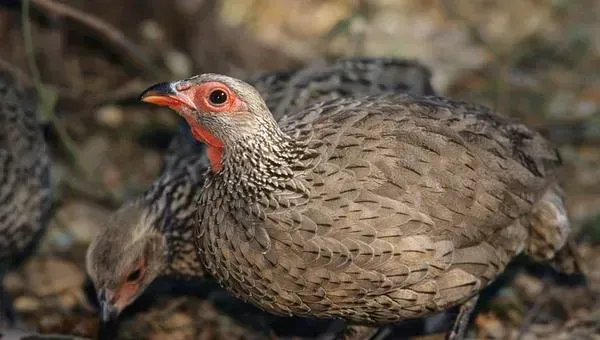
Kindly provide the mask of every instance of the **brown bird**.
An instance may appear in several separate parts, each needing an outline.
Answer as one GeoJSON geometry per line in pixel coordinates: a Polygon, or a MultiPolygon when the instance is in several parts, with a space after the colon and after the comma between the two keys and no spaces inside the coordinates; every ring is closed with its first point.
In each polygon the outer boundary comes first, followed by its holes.
{"type": "MultiPolygon", "coordinates": [[[[175,137],[166,153],[165,167],[159,179],[138,199],[125,205],[111,217],[104,230],[97,235],[87,250],[87,270],[95,286],[103,312],[102,318],[107,322],[116,318],[125,307],[130,304],[159,276],[181,276],[191,278],[203,278],[206,272],[197,258],[193,239],[196,205],[204,179],[204,174],[209,165],[203,143],[195,143],[188,129],[175,137]]],[[[296,69],[268,73],[254,78],[250,81],[259,89],[277,119],[285,120],[286,116],[316,103],[335,98],[399,92],[407,92],[417,94],[432,94],[429,71],[419,64],[394,58],[348,58],[330,62],[318,62],[296,69]]]]}
{"type": "MultiPolygon", "coordinates": [[[[173,108],[188,122],[196,139],[206,144],[210,168],[199,191],[198,223],[193,232],[202,267],[235,295],[275,314],[325,318],[340,318],[356,324],[378,325],[429,315],[467,302],[461,313],[468,315],[479,292],[501,273],[511,258],[523,251],[539,259],[550,259],[564,244],[570,228],[555,177],[561,161],[557,152],[541,135],[485,107],[442,98],[397,94],[330,100],[302,109],[276,121],[259,92],[247,83],[224,75],[204,74],[184,80],[158,84],[143,92],[143,101],[173,108]]],[[[459,317],[450,338],[460,338],[464,333],[465,317],[459,317]]]]}
{"type": "Polygon", "coordinates": [[[0,298],[1,318],[14,322],[10,300],[2,288],[2,278],[7,271],[17,266],[30,254],[47,225],[52,203],[48,152],[41,127],[36,116],[36,100],[32,92],[26,90],[8,73],[0,71],[0,298]]]}

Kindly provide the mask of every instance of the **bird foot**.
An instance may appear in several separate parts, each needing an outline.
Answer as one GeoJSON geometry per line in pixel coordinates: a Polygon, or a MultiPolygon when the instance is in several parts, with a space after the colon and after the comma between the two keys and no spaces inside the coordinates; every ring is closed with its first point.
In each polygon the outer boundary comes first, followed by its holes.
{"type": "Polygon", "coordinates": [[[465,338],[466,331],[472,314],[477,302],[479,295],[475,295],[460,306],[459,312],[457,316],[452,329],[447,335],[446,340],[461,340],[465,338]]]}
{"type": "Polygon", "coordinates": [[[13,307],[12,300],[11,298],[3,288],[1,284],[1,279],[0,282],[0,329],[5,329],[9,327],[14,327],[17,319],[15,311],[13,307]]]}
{"type": "Polygon", "coordinates": [[[586,263],[582,258],[576,241],[572,237],[566,241],[566,245],[561,250],[557,252],[554,258],[550,261],[550,265],[557,271],[563,274],[570,275],[579,274],[586,278],[589,277],[589,269],[586,264],[586,263]]]}
{"type": "Polygon", "coordinates": [[[380,335],[379,333],[379,329],[374,327],[356,325],[346,326],[343,331],[339,333],[335,340],[379,340],[385,338],[387,335],[387,331],[386,333],[384,329],[384,333],[380,335]]]}

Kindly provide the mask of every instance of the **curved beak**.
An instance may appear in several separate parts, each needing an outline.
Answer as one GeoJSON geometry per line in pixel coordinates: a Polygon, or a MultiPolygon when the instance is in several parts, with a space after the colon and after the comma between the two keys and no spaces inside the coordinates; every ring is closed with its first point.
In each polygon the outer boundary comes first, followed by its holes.
{"type": "Polygon", "coordinates": [[[118,330],[118,318],[122,309],[116,306],[115,296],[114,292],[107,289],[102,289],[98,295],[98,300],[100,305],[101,311],[101,320],[99,329],[98,340],[107,340],[115,338],[118,330]]]}
{"type": "Polygon", "coordinates": [[[150,87],[143,92],[140,97],[141,101],[161,106],[166,106],[176,110],[183,106],[187,106],[188,108],[195,109],[196,107],[191,98],[187,94],[177,90],[177,81],[175,82],[164,82],[156,84],[150,87]]]}
{"type": "Polygon", "coordinates": [[[104,289],[99,292],[98,296],[98,300],[101,308],[101,319],[102,323],[108,323],[113,322],[118,319],[118,317],[121,311],[115,304],[116,301],[114,292],[104,289]]]}

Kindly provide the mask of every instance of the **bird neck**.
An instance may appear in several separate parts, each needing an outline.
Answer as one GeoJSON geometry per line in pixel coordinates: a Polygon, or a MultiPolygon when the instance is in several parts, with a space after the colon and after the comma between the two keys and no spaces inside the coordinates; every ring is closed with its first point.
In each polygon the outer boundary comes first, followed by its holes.
{"type": "Polygon", "coordinates": [[[295,175],[295,169],[294,165],[298,163],[307,148],[303,138],[294,138],[281,131],[275,123],[273,127],[267,126],[259,133],[247,136],[227,146],[223,157],[222,170],[218,173],[212,173],[210,180],[217,183],[219,187],[225,187],[226,191],[252,196],[265,191],[272,191],[293,179],[295,175]]]}

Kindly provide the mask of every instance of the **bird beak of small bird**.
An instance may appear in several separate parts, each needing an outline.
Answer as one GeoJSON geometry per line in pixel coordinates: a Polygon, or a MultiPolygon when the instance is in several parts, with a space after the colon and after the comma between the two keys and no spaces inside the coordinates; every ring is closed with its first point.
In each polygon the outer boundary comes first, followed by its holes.
{"type": "Polygon", "coordinates": [[[118,317],[121,311],[119,307],[116,306],[115,302],[115,296],[113,292],[106,289],[104,289],[99,292],[98,296],[98,300],[101,308],[101,319],[98,336],[98,340],[108,340],[113,339],[116,337],[118,326],[118,317]]]}
{"type": "Polygon", "coordinates": [[[106,289],[104,289],[99,292],[98,298],[101,309],[101,317],[102,323],[110,323],[115,321],[118,317],[121,311],[115,304],[115,297],[113,292],[106,289]]]}
{"type": "Polygon", "coordinates": [[[162,82],[154,85],[145,90],[140,97],[141,101],[161,106],[166,106],[176,110],[182,106],[186,106],[191,109],[195,110],[196,106],[195,104],[188,95],[177,90],[177,82],[162,82]]]}

